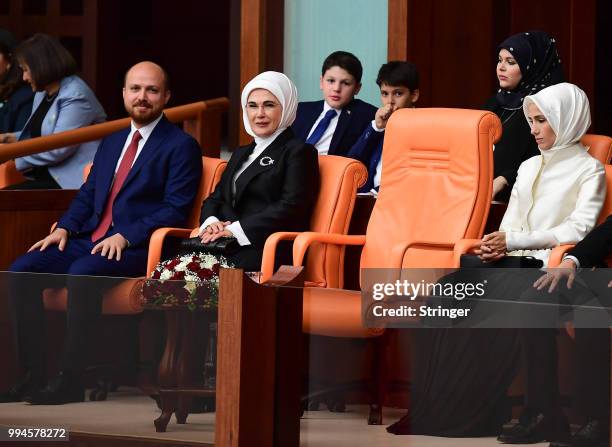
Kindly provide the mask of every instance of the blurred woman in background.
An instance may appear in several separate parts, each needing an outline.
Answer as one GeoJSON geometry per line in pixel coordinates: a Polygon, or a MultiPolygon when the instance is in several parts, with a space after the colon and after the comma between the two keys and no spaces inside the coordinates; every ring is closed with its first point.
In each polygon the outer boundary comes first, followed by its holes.
{"type": "MultiPolygon", "coordinates": [[[[106,118],[106,114],[93,92],[82,79],[75,75],[77,68],[75,60],[65,48],[53,37],[43,34],[37,34],[23,42],[16,48],[15,56],[23,72],[23,78],[35,92],[32,111],[22,131],[0,134],[0,143],[9,143],[52,134],[103,122],[106,118]]],[[[84,167],[93,160],[99,141],[93,141],[17,158],[14,163],[28,180],[24,183],[10,186],[9,189],[77,189],[81,186],[84,167]]]]}

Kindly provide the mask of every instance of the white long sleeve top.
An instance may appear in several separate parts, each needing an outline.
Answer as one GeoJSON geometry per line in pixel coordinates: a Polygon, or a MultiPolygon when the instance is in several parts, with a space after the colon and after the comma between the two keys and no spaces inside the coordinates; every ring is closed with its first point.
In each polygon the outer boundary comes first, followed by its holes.
{"type": "Polygon", "coordinates": [[[578,243],[595,225],[606,195],[605,171],[603,165],[589,154],[581,144],[577,144],[541,151],[543,155],[532,157],[521,164],[507,210],[500,225],[500,231],[505,231],[508,254],[512,256],[532,256],[542,260],[546,266],[552,248],[561,244],[578,243]]]}

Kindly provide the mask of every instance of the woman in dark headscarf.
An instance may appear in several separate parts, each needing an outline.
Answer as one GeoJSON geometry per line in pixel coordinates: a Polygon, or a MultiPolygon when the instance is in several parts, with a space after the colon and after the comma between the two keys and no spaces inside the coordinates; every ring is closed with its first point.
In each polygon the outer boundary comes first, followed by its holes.
{"type": "Polygon", "coordinates": [[[538,147],[530,133],[530,128],[522,113],[522,104],[525,96],[534,94],[546,87],[564,81],[560,58],[557,52],[555,39],[540,31],[531,31],[513,35],[502,42],[498,48],[498,61],[496,70],[499,86],[497,94],[488,100],[484,108],[492,111],[500,117],[503,127],[502,139],[494,146],[494,172],[493,199],[507,201],[521,163],[531,157],[540,154],[538,147]]]}

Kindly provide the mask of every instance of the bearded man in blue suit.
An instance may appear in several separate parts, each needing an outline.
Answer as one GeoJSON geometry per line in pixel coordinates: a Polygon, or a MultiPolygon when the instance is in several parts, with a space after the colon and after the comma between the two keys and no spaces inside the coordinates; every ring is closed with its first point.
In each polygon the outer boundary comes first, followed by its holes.
{"type": "Polygon", "coordinates": [[[159,227],[179,226],[185,223],[202,175],[201,151],[196,141],[166,119],[162,111],[170,97],[167,74],[161,67],[151,62],[140,62],[126,73],[123,91],[124,104],[132,120],[130,128],[108,136],[100,143],[90,174],[67,211],[59,221],[56,229],[50,235],[33,245],[27,253],[16,260],[10,267],[9,298],[15,330],[19,364],[27,373],[7,392],[0,394],[0,402],[25,400],[33,404],[60,404],[85,400],[81,376],[87,364],[87,355],[96,322],[101,314],[103,290],[117,281],[104,278],[92,283],[91,276],[112,277],[134,277],[146,274],[147,246],[152,232],[159,227]],[[68,293],[67,325],[59,376],[44,386],[46,378],[44,311],[41,292],[50,282],[35,279],[25,272],[64,274],[68,293]]]}

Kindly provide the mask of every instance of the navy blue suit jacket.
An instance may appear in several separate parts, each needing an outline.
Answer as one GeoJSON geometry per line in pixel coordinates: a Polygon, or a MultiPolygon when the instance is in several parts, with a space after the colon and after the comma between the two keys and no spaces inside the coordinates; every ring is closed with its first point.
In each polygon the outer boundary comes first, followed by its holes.
{"type": "Polygon", "coordinates": [[[365,164],[368,169],[368,178],[364,186],[360,188],[358,192],[369,192],[374,186],[374,177],[376,173],[377,166],[382,156],[384,137],[384,132],[377,132],[369,125],[348,153],[347,156],[358,160],[365,164]]]}
{"type": "MultiPolygon", "coordinates": [[[[330,155],[346,155],[365,129],[371,122],[374,118],[377,109],[372,105],[358,99],[353,99],[349,104],[342,109],[330,146],[328,153],[330,155]]],[[[324,100],[310,102],[300,102],[298,106],[296,118],[292,126],[295,135],[305,142],[309,133],[317,119],[323,110],[324,100]]]]}
{"type": "MultiPolygon", "coordinates": [[[[153,231],[158,228],[184,225],[196,195],[202,173],[201,151],[197,142],[162,116],[140,152],[113,204],[113,226],[109,234],[119,233],[127,239],[132,246],[146,244],[153,231]]],[[[117,163],[130,130],[129,128],[110,135],[103,140],[95,156],[91,172],[67,211],[59,221],[58,226],[67,230],[72,234],[89,234],[98,226],[113,180],[117,163]]]]}

